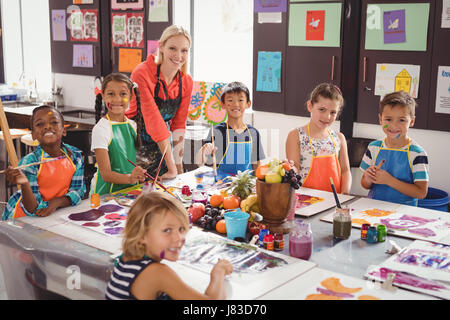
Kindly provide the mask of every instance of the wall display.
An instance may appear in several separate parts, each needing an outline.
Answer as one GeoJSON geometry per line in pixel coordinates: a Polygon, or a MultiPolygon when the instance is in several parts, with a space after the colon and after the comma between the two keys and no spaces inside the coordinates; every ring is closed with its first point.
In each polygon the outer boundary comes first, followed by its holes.
{"type": "Polygon", "coordinates": [[[258,54],[257,81],[256,91],[275,92],[281,92],[281,52],[277,52],[260,51],[258,54]]]}
{"type": "Polygon", "coordinates": [[[324,39],[325,21],[325,11],[323,10],[319,10],[315,11],[307,11],[306,32],[306,40],[319,40],[323,41],[324,39]]]}
{"type": "Polygon", "coordinates": [[[441,23],[441,28],[450,28],[450,0],[442,0],[443,2],[442,14],[441,23]]]}
{"type": "Polygon", "coordinates": [[[92,45],[88,45],[74,44],[73,47],[73,62],[72,66],[75,67],[89,68],[93,68],[93,47],[92,45]]]}
{"type": "Polygon", "coordinates": [[[71,41],[98,41],[98,10],[94,9],[90,10],[86,10],[75,10],[70,13],[71,17],[70,19],[71,31],[71,41]]]}
{"type": "Polygon", "coordinates": [[[189,119],[215,125],[226,121],[227,117],[227,112],[221,105],[220,97],[222,93],[222,89],[226,83],[219,83],[199,81],[194,81],[193,89],[191,97],[191,101],[189,106],[188,115],[189,119]]]}
{"type": "Polygon", "coordinates": [[[149,12],[148,21],[151,22],[165,22],[169,21],[169,13],[168,0],[148,0],[149,2],[149,12]]]}
{"type": "Polygon", "coordinates": [[[428,24],[430,7],[429,3],[404,3],[402,4],[369,4],[367,7],[366,30],[365,50],[396,50],[427,51],[427,44],[428,24]],[[396,29],[398,32],[390,32],[396,29]]]}
{"type": "Polygon", "coordinates": [[[254,12],[286,12],[287,2],[287,0],[254,0],[254,12]]]}
{"type": "Polygon", "coordinates": [[[156,56],[158,49],[159,45],[159,41],[157,40],[147,40],[147,57],[152,54],[155,54],[156,56]]]}
{"type": "Polygon", "coordinates": [[[143,9],[144,4],[143,3],[144,0],[111,0],[111,9],[116,10],[122,10],[131,9],[136,10],[143,9]]]}
{"type": "Polygon", "coordinates": [[[142,12],[140,13],[113,13],[111,18],[112,22],[112,46],[133,47],[144,47],[145,42],[144,39],[144,13],[142,12]]]}
{"type": "Polygon", "coordinates": [[[420,65],[412,65],[392,64],[382,63],[376,65],[375,90],[374,94],[382,97],[388,93],[396,91],[403,91],[409,93],[412,97],[416,98],[418,97],[420,78],[420,65]]]}
{"type": "Polygon", "coordinates": [[[441,113],[450,114],[450,66],[438,66],[437,83],[436,98],[435,113],[441,113]]]}
{"type": "Polygon", "coordinates": [[[131,73],[137,65],[141,62],[142,62],[142,51],[141,49],[137,49],[119,48],[119,57],[118,68],[119,72],[131,73]]]}
{"type": "Polygon", "coordinates": [[[66,11],[64,10],[53,10],[51,11],[52,17],[52,40],[55,41],[67,41],[66,26],[66,11]]]}
{"type": "Polygon", "coordinates": [[[342,3],[306,4],[291,3],[289,15],[288,44],[290,46],[323,47],[340,47],[341,19],[342,3]],[[318,18],[325,23],[320,24],[316,17],[311,14],[313,13],[322,15],[323,11],[323,19],[318,18]],[[321,35],[321,39],[311,38],[312,33],[313,34],[321,35]],[[323,31],[317,31],[313,27],[322,28],[323,26],[323,31]]]}
{"type": "Polygon", "coordinates": [[[281,23],[282,21],[282,16],[281,12],[259,12],[258,15],[258,23],[281,23]]]}
{"type": "Polygon", "coordinates": [[[73,4],[93,4],[93,0],[73,0],[73,4]]]}

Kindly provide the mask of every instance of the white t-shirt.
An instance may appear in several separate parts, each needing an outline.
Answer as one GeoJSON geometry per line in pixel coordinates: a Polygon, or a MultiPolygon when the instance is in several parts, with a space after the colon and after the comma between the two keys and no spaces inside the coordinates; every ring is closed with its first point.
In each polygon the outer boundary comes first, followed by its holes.
{"type": "MultiPolygon", "coordinates": [[[[99,121],[94,127],[92,131],[91,146],[91,151],[94,151],[96,149],[107,149],[108,151],[108,146],[111,140],[112,133],[111,126],[108,119],[102,117],[99,121]]],[[[137,129],[136,123],[132,120],[128,119],[128,121],[135,130],[137,129]]],[[[120,122],[110,121],[113,124],[122,123],[120,122]]]]}

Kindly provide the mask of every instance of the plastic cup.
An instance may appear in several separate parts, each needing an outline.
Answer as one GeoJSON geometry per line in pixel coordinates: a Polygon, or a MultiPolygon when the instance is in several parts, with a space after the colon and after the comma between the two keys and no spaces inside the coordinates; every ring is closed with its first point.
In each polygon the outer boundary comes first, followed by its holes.
{"type": "Polygon", "coordinates": [[[248,222],[250,215],[247,213],[240,210],[230,211],[225,213],[224,216],[226,225],[227,237],[229,239],[242,238],[246,239],[246,233],[248,222]]]}

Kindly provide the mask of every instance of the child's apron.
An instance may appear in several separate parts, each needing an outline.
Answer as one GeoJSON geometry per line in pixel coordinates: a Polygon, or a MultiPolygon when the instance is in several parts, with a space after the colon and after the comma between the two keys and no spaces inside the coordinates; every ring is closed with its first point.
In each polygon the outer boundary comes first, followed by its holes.
{"type": "MultiPolygon", "coordinates": [[[[381,168],[397,179],[407,183],[413,184],[414,182],[409,153],[410,145],[410,141],[406,150],[387,148],[384,140],[383,143],[375,158],[375,165],[378,165],[384,158],[385,162],[381,167],[381,168]]],[[[414,206],[418,205],[418,199],[410,197],[385,184],[373,184],[368,196],[371,198],[391,202],[414,206]]]]}
{"type": "Polygon", "coordinates": [[[310,146],[312,154],[312,159],[310,169],[301,186],[308,188],[332,192],[330,181],[330,177],[332,177],[337,193],[341,193],[341,171],[336,149],[336,145],[332,136],[328,130],[329,135],[333,144],[334,150],[333,154],[321,156],[316,156],[314,150],[310,134],[309,122],[307,126],[310,146]]]}
{"type": "MultiPolygon", "coordinates": [[[[128,160],[128,159],[135,163],[136,163],[136,151],[135,144],[136,132],[127,119],[126,122],[116,123],[112,123],[108,115],[105,116],[107,118],[111,127],[111,139],[108,148],[108,153],[112,172],[113,171],[122,174],[130,174],[134,167],[128,160]]],[[[117,184],[106,182],[102,178],[97,163],[97,170],[96,181],[92,193],[105,194],[111,193],[131,186],[131,184],[117,184]]]]}
{"type": "MultiPolygon", "coordinates": [[[[61,149],[61,150],[66,156],[65,158],[47,163],[40,164],[37,176],[37,182],[39,187],[39,191],[41,194],[44,201],[48,201],[55,198],[64,196],[68,191],[74,174],[76,170],[76,167],[68,155],[61,149]]],[[[26,216],[26,214],[23,210],[20,205],[23,197],[20,197],[14,209],[13,219],[26,216]]],[[[47,160],[52,158],[44,158],[44,152],[42,149],[41,161],[47,160]]]]}

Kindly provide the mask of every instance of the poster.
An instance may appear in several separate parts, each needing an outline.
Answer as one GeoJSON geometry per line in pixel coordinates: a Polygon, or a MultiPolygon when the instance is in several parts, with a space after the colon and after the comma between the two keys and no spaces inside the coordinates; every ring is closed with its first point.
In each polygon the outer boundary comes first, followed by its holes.
{"type": "Polygon", "coordinates": [[[306,40],[324,40],[325,20],[325,11],[323,10],[320,10],[316,11],[307,11],[306,32],[306,40]]]}
{"type": "Polygon", "coordinates": [[[66,14],[65,10],[52,10],[52,35],[53,41],[67,41],[66,28],[66,14]]]}
{"type": "Polygon", "coordinates": [[[136,10],[143,9],[143,1],[145,0],[111,0],[111,9],[114,10],[122,10],[131,9],[136,10]]]}
{"type": "Polygon", "coordinates": [[[112,13],[112,42],[113,46],[134,47],[144,47],[145,42],[144,39],[144,13],[112,13]]]}
{"type": "Polygon", "coordinates": [[[119,56],[118,71],[121,72],[131,73],[137,65],[141,62],[142,62],[142,51],[141,49],[137,49],[119,48],[119,56]]]}
{"type": "Polygon", "coordinates": [[[394,91],[403,91],[409,93],[414,98],[418,97],[420,74],[420,65],[390,64],[382,63],[376,65],[375,88],[375,95],[383,96],[394,91]]]}
{"type": "Polygon", "coordinates": [[[74,44],[73,47],[73,62],[72,66],[75,67],[89,68],[93,68],[93,45],[86,45],[74,44]]]}
{"type": "Polygon", "coordinates": [[[287,0],[254,0],[254,12],[286,12],[287,4],[287,0]]]}
{"type": "Polygon", "coordinates": [[[266,23],[281,23],[282,21],[282,16],[281,12],[259,12],[258,15],[258,22],[259,24],[266,23]]]}
{"type": "Polygon", "coordinates": [[[256,91],[275,92],[281,92],[281,58],[282,60],[281,52],[260,51],[258,54],[257,79],[257,84],[256,91]]]}
{"type": "Polygon", "coordinates": [[[149,12],[148,21],[151,22],[167,22],[169,21],[168,14],[168,0],[148,0],[149,2],[149,12]]]}
{"type": "Polygon", "coordinates": [[[441,24],[441,28],[450,28],[450,0],[442,0],[443,2],[442,15],[441,24]]]}
{"type": "Polygon", "coordinates": [[[147,40],[147,57],[152,54],[154,54],[156,55],[158,50],[159,42],[158,40],[147,40]]]}
{"type": "Polygon", "coordinates": [[[450,66],[439,66],[438,68],[437,83],[436,94],[436,98],[435,113],[441,113],[450,114],[450,66]]]}
{"type": "Polygon", "coordinates": [[[73,4],[93,4],[93,0],[73,0],[73,4]]]}
{"type": "Polygon", "coordinates": [[[402,43],[406,41],[405,18],[405,10],[384,11],[383,15],[384,39],[384,44],[393,43],[402,43]]]}
{"type": "Polygon", "coordinates": [[[70,21],[71,29],[71,41],[98,41],[98,10],[93,9],[91,10],[75,10],[71,12],[71,17],[70,21]]]}

